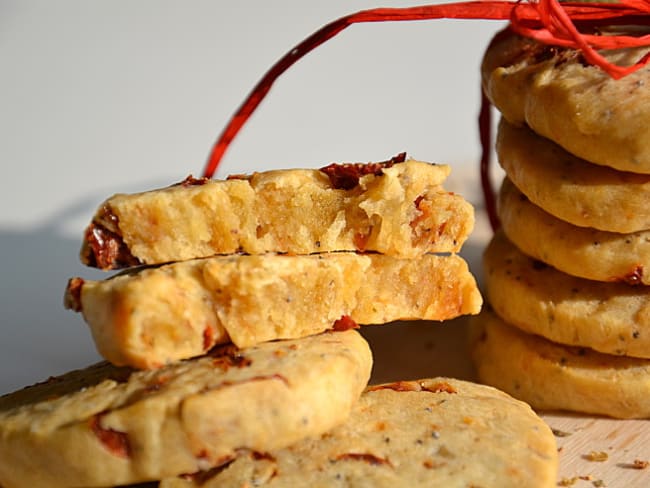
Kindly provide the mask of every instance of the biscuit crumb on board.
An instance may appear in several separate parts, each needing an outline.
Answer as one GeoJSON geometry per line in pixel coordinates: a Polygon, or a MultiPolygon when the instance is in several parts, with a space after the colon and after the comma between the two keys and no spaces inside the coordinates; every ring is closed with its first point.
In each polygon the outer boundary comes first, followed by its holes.
{"type": "Polygon", "coordinates": [[[649,465],[650,467],[650,462],[646,460],[635,459],[633,462],[633,467],[637,469],[644,469],[648,468],[649,465]]]}
{"type": "Polygon", "coordinates": [[[558,482],[558,486],[566,487],[574,485],[578,480],[580,478],[576,477],[572,477],[570,478],[563,478],[558,482]]]}
{"type": "Polygon", "coordinates": [[[589,461],[598,462],[603,462],[608,460],[609,456],[606,452],[602,451],[591,451],[591,452],[583,456],[583,458],[589,461]]]}
{"type": "Polygon", "coordinates": [[[629,469],[636,469],[640,470],[647,469],[650,465],[650,461],[646,460],[636,459],[631,463],[623,463],[619,464],[619,467],[629,469]]]}
{"type": "Polygon", "coordinates": [[[596,479],[591,475],[579,475],[581,476],[576,476],[568,478],[563,478],[558,482],[558,486],[571,486],[580,481],[591,481],[594,487],[604,487],[606,486],[605,482],[601,479],[596,479]]]}
{"type": "Polygon", "coordinates": [[[553,434],[557,437],[567,437],[571,435],[572,435],[572,433],[564,431],[557,429],[552,429],[553,434]]]}

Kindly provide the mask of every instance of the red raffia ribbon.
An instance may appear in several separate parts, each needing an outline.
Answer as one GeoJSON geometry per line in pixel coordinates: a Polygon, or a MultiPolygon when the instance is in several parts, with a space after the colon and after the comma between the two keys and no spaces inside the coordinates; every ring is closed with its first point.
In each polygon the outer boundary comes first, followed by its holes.
{"type": "MultiPolygon", "coordinates": [[[[602,69],[615,79],[628,75],[650,62],[650,52],[630,67],[621,67],[607,61],[597,50],[645,46],[650,45],[650,35],[637,36],[611,35],[606,36],[581,32],[591,32],[597,27],[617,25],[650,25],[650,0],[620,0],[616,3],[596,2],[560,2],[556,0],[532,0],[516,2],[495,0],[475,1],[397,8],[379,8],[360,11],[340,18],[324,26],[295,46],[271,67],[253,89],[228,122],[211,151],[203,173],[205,178],[212,178],[228,147],[267,94],[278,77],[301,58],[351,25],[357,23],[450,19],[509,20],[512,31],[542,43],[581,50],[586,61],[602,69]]],[[[493,229],[498,227],[498,220],[494,211],[494,197],[488,174],[489,164],[490,128],[489,104],[483,95],[480,120],[483,154],[481,160],[481,179],[488,212],[493,229]]]]}

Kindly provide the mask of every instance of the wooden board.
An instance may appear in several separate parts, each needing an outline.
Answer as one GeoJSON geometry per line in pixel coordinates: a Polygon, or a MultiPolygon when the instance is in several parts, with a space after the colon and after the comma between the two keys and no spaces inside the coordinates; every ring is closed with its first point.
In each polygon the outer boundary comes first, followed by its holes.
{"type": "MultiPolygon", "coordinates": [[[[566,413],[553,413],[539,412],[541,416],[555,432],[560,454],[560,468],[558,476],[558,486],[623,488],[650,487],[650,466],[645,466],[644,462],[650,462],[650,420],[619,420],[566,413]],[[590,453],[605,453],[602,460],[594,460],[600,457],[590,453]]],[[[362,328],[362,333],[369,340],[375,361],[372,378],[373,383],[438,376],[446,376],[475,381],[474,371],[468,354],[466,337],[468,321],[465,317],[444,323],[422,322],[404,322],[362,328]]]]}

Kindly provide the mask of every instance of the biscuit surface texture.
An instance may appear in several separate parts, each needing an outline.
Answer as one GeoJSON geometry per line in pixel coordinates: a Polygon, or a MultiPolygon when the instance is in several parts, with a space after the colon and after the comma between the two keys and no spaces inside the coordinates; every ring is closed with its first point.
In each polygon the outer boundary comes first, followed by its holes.
{"type": "Polygon", "coordinates": [[[509,323],[527,332],[543,336],[553,341],[563,344],[587,347],[610,354],[650,358],[650,286],[633,286],[622,283],[605,283],[570,276],[525,255],[508,240],[503,233],[498,232],[488,246],[484,255],[484,274],[487,300],[499,316],[509,323]]]}
{"type": "Polygon", "coordinates": [[[330,329],[344,316],[360,324],[378,324],[407,319],[444,320],[479,312],[482,301],[479,291],[465,261],[458,255],[441,256],[428,254],[416,259],[401,259],[379,254],[362,254],[344,252],[305,256],[267,255],[234,255],[186,261],[126,274],[102,281],[72,280],[67,293],[68,306],[81,311],[92,332],[97,347],[102,356],[114,364],[153,369],[172,361],[200,355],[218,343],[233,342],[240,348],[270,340],[302,337],[330,329]]]}
{"type": "Polygon", "coordinates": [[[558,218],[574,225],[621,233],[628,233],[650,229],[650,176],[619,171],[595,165],[571,155],[557,145],[537,135],[525,127],[515,127],[502,118],[498,131],[496,145],[499,162],[512,182],[536,205],[558,218]]]}
{"type": "Polygon", "coordinates": [[[571,275],[598,281],[650,285],[650,244],[650,231],[643,231],[627,234],[623,234],[576,226],[556,218],[535,205],[506,178],[502,184],[498,199],[498,213],[502,228],[510,240],[526,254],[571,275]]]}
{"type": "Polygon", "coordinates": [[[409,160],[360,176],[356,182],[340,187],[336,179],[317,169],[273,170],[227,180],[190,180],[186,183],[144,193],[115,195],[102,204],[86,232],[81,254],[83,263],[105,269],[113,269],[139,264],[155,264],[239,252],[254,254],[269,252],[301,254],[335,251],[372,251],[404,257],[414,257],[429,252],[457,252],[473,227],[473,208],[462,197],[445,191],[442,184],[451,169],[447,166],[409,160]]]}
{"type": "Polygon", "coordinates": [[[203,488],[259,486],[278,487],[429,487],[433,486],[456,487],[480,486],[487,487],[555,487],[557,467],[557,450],[554,437],[546,424],[526,405],[492,388],[447,378],[432,378],[370,387],[361,398],[347,422],[322,435],[298,443],[288,448],[259,455],[243,456],[223,469],[203,477],[202,481],[164,480],[160,488],[177,488],[199,486],[203,488]]]}
{"type": "MultiPolygon", "coordinates": [[[[591,162],[625,171],[650,174],[650,67],[645,67],[619,80],[615,80],[599,68],[585,64],[579,51],[541,45],[535,41],[507,33],[499,33],[486,49],[481,69],[484,90],[490,100],[511,123],[518,125],[526,124],[539,134],[557,143],[573,154],[591,162]]],[[[649,52],[650,48],[643,47],[600,52],[609,61],[622,66],[631,65],[649,52]]]]}
{"type": "Polygon", "coordinates": [[[153,480],[209,468],[233,458],[242,448],[262,452],[291,444],[307,436],[320,434],[345,420],[368,381],[372,359],[367,343],[355,330],[313,336],[299,340],[268,343],[244,350],[225,347],[199,359],[174,364],[155,371],[135,371],[102,363],[86,370],[76,371],[0,398],[0,484],[5,488],[35,487],[110,486],[153,480]]]}
{"type": "Polygon", "coordinates": [[[524,401],[537,410],[563,410],[608,416],[616,418],[650,418],[650,360],[604,354],[589,349],[561,345],[537,336],[523,332],[505,322],[490,310],[484,309],[480,315],[472,319],[471,344],[479,380],[524,401]]]}

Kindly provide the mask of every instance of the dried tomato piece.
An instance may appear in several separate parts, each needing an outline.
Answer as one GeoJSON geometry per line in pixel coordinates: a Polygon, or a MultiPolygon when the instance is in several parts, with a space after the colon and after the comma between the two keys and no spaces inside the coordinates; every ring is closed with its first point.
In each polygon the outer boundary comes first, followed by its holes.
{"type": "Polygon", "coordinates": [[[332,330],[339,332],[348,330],[353,329],[358,329],[359,325],[348,315],[344,315],[335,321],[333,325],[332,330]]]}
{"type": "Polygon", "coordinates": [[[81,291],[83,286],[85,282],[82,278],[76,277],[70,279],[67,286],[66,291],[64,298],[64,308],[72,310],[79,313],[82,309],[81,296],[81,291]]]}
{"type": "Polygon", "coordinates": [[[643,283],[643,274],[644,270],[643,265],[638,265],[634,269],[624,276],[623,276],[621,281],[631,285],[638,285],[643,283]]]}
{"type": "Polygon", "coordinates": [[[190,174],[182,181],[172,186],[190,187],[191,186],[200,186],[205,184],[211,179],[204,177],[197,178],[190,174]]]}
{"type": "Polygon", "coordinates": [[[213,328],[208,325],[209,326],[206,326],[203,332],[203,349],[204,351],[208,351],[214,344],[214,332],[213,328]]]}
{"type": "Polygon", "coordinates": [[[336,458],[337,461],[344,460],[351,460],[367,462],[369,464],[377,466],[380,465],[391,465],[390,461],[387,459],[379,457],[373,454],[367,453],[346,453],[338,456],[336,458]]]}
{"type": "Polygon", "coordinates": [[[228,344],[214,349],[209,353],[213,358],[212,362],[214,366],[221,368],[225,371],[231,367],[235,367],[242,368],[250,366],[252,364],[252,360],[244,355],[237,347],[232,344],[228,344]]]}
{"type": "Polygon", "coordinates": [[[126,433],[102,427],[101,422],[106,413],[101,413],[92,417],[90,421],[90,427],[93,433],[104,447],[110,451],[113,455],[124,458],[129,458],[131,454],[131,449],[129,439],[126,433]]]}
{"type": "Polygon", "coordinates": [[[99,223],[93,222],[87,228],[85,234],[85,239],[86,247],[83,258],[85,263],[89,266],[105,270],[122,268],[134,266],[142,264],[140,260],[133,256],[129,248],[123,240],[122,236],[99,223]]]}
{"type": "Polygon", "coordinates": [[[384,169],[389,168],[398,163],[404,162],[407,154],[403,152],[386,161],[373,163],[334,163],[319,169],[324,172],[329,178],[333,188],[336,189],[351,190],[357,186],[360,178],[366,175],[371,174],[378,176],[382,175],[384,169]]]}

